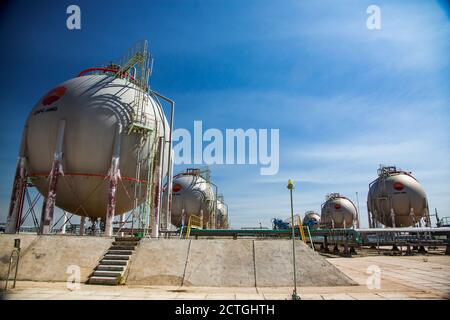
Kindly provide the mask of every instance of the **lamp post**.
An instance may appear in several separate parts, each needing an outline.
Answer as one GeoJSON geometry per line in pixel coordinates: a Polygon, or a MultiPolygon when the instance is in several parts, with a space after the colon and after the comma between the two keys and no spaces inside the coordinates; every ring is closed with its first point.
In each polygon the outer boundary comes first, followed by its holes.
{"type": "Polygon", "coordinates": [[[300,300],[300,298],[297,293],[297,288],[296,269],[295,248],[295,237],[294,220],[293,199],[293,195],[292,191],[294,188],[293,180],[289,179],[287,187],[290,191],[291,212],[291,222],[292,238],[292,242],[293,252],[292,250],[293,256],[293,264],[294,284],[294,290],[292,296],[292,300],[300,300]]]}

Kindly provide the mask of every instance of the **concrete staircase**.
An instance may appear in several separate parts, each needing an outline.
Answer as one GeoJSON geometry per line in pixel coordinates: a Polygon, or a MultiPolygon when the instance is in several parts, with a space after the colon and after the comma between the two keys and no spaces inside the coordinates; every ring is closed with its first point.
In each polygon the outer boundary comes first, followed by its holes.
{"type": "Polygon", "coordinates": [[[116,237],[115,240],[94,271],[89,278],[88,282],[89,284],[104,285],[118,285],[122,283],[129,265],[130,259],[134,251],[140,240],[140,238],[130,237],[116,237]]]}

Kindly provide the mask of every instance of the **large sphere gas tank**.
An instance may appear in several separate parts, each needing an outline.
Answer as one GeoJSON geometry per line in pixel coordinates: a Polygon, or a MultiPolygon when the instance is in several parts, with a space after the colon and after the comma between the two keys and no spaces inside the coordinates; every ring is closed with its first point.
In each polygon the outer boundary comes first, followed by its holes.
{"type": "Polygon", "coordinates": [[[303,226],[307,226],[312,229],[316,229],[319,227],[320,223],[320,218],[319,214],[314,211],[308,211],[305,213],[305,217],[303,219],[303,226]]]}
{"type": "Polygon", "coordinates": [[[322,204],[321,215],[321,223],[327,227],[334,228],[349,228],[353,227],[353,224],[356,219],[357,211],[355,206],[352,201],[347,198],[342,196],[338,193],[333,193],[329,195],[328,194],[326,202],[322,204]]]}
{"type": "MultiPolygon", "coordinates": [[[[185,220],[184,223],[187,224],[189,220],[190,215],[203,216],[203,223],[206,227],[215,208],[215,193],[211,184],[201,176],[197,170],[188,170],[187,172],[176,175],[173,179],[172,190],[171,223],[179,228],[182,223],[182,214],[184,213],[185,220]]],[[[165,190],[163,197],[163,207],[167,198],[167,190],[165,190]]]]}
{"type": "Polygon", "coordinates": [[[398,170],[394,167],[381,167],[378,171],[379,177],[370,184],[367,203],[369,212],[371,212],[375,220],[389,227],[393,227],[393,217],[395,217],[395,227],[403,227],[412,226],[422,218],[427,216],[428,207],[426,194],[420,183],[408,172],[398,170]]]}
{"type": "MultiPolygon", "coordinates": [[[[63,160],[62,167],[64,175],[59,177],[56,196],[56,206],[74,214],[96,218],[106,217],[108,194],[108,175],[111,165],[115,133],[118,122],[122,126],[119,170],[121,177],[117,190],[116,214],[121,214],[134,208],[133,202],[136,180],[137,156],[143,134],[127,132],[130,126],[137,93],[141,94],[143,115],[152,132],[144,142],[143,152],[153,152],[157,138],[164,135],[167,141],[169,136],[168,124],[156,100],[141,89],[129,81],[106,74],[81,76],[62,83],[45,95],[32,110],[26,122],[26,140],[27,170],[32,182],[43,196],[47,196],[49,190],[48,179],[52,166],[57,139],[58,125],[61,119],[66,121],[63,145],[63,160]]],[[[145,190],[150,164],[148,159],[141,164],[140,185],[145,190]]],[[[167,172],[167,161],[168,149],[165,148],[163,164],[163,173],[167,172]]],[[[141,192],[137,205],[144,200],[145,192],[141,192]]]]}
{"type": "Polygon", "coordinates": [[[219,229],[228,229],[228,209],[225,203],[219,200],[217,202],[217,225],[219,229]]]}

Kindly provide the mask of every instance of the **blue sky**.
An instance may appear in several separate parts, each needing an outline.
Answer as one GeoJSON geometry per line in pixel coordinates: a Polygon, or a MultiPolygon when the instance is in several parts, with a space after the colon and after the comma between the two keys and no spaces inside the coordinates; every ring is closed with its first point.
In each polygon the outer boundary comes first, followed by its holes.
{"type": "Polygon", "coordinates": [[[232,227],[270,225],[271,218],[288,216],[290,199],[285,184],[290,177],[296,182],[294,204],[296,212],[319,209],[326,193],[339,192],[356,201],[355,192],[359,194],[362,225],[367,225],[366,198],[369,184],[375,177],[379,163],[394,164],[413,173],[426,189],[432,211],[436,206],[442,216],[450,216],[450,124],[449,56],[450,42],[449,8],[441,1],[330,1],[249,1],[166,1],[40,1],[36,2],[16,1],[3,4],[0,12],[1,66],[2,70],[0,98],[2,115],[0,121],[0,221],[5,221],[22,127],[29,111],[42,95],[57,84],[74,76],[81,70],[117,59],[135,40],[148,39],[156,62],[150,86],[177,101],[175,127],[193,130],[193,120],[203,120],[203,128],[276,128],[280,129],[280,172],[273,176],[260,176],[258,166],[236,165],[211,166],[214,181],[220,188],[229,206],[232,227]],[[75,3],[81,7],[82,30],[71,31],[66,28],[66,7],[75,3]],[[377,4],[381,10],[381,30],[366,29],[367,6],[377,4]]]}

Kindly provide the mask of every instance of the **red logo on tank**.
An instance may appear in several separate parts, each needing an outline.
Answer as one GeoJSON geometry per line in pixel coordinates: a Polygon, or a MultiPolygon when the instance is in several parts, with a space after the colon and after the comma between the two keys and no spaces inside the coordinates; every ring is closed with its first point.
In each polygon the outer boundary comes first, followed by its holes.
{"type": "Polygon", "coordinates": [[[42,102],[43,105],[49,105],[60,99],[65,93],[66,92],[66,88],[62,86],[61,86],[53,89],[46,94],[43,99],[42,102]]]}
{"type": "Polygon", "coordinates": [[[403,190],[404,186],[401,182],[396,182],[393,184],[393,188],[398,191],[399,191],[403,190]]]}
{"type": "Polygon", "coordinates": [[[173,187],[173,192],[177,192],[181,190],[182,188],[183,187],[179,184],[175,184],[173,187]]]}
{"type": "Polygon", "coordinates": [[[341,205],[339,204],[335,204],[334,207],[336,209],[341,209],[341,205]]]}

